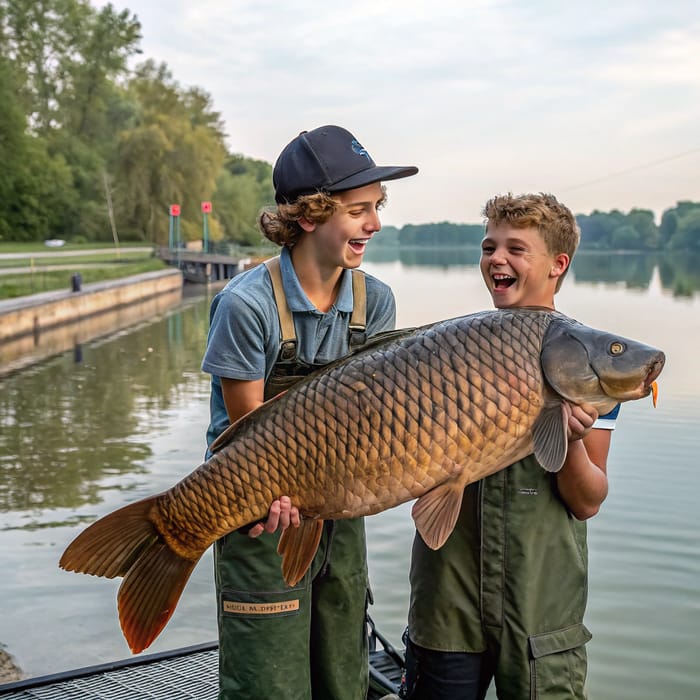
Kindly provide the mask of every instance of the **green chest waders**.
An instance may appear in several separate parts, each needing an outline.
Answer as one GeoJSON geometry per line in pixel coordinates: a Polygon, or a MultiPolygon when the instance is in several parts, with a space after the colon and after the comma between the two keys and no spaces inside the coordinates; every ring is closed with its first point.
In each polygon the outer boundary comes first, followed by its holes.
{"type": "Polygon", "coordinates": [[[442,548],[433,552],[416,535],[411,568],[410,639],[425,648],[446,651],[490,652],[495,668],[495,681],[499,700],[582,700],[585,696],[586,655],[585,646],[591,635],[583,624],[587,593],[586,524],[575,520],[563,505],[549,476],[531,456],[467,488],[456,529],[442,548]]]}
{"type": "MultiPolygon", "coordinates": [[[[244,532],[234,532],[215,543],[214,551],[220,649],[219,654],[219,700],[365,700],[368,686],[368,646],[365,620],[368,592],[364,519],[327,521],[320,545],[309,572],[294,588],[288,587],[281,575],[281,558],[277,553],[278,533],[251,538],[244,532]]],[[[303,363],[297,359],[294,322],[283,291],[278,257],[265,263],[270,274],[279,314],[282,340],[277,360],[265,385],[265,400],[287,389],[320,366],[303,363]]],[[[349,346],[352,351],[365,342],[366,296],[363,272],[353,271],[354,308],[349,327],[349,346]]]]}

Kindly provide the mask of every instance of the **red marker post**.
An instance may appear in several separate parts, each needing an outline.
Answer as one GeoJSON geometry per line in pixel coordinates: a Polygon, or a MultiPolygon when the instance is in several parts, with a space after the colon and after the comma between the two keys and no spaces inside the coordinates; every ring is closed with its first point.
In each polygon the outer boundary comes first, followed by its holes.
{"type": "Polygon", "coordinates": [[[180,210],[180,204],[171,204],[169,208],[169,250],[173,249],[175,243],[174,238],[175,238],[174,234],[176,233],[177,246],[179,247],[180,237],[180,228],[179,224],[180,210]]]}
{"type": "Polygon", "coordinates": [[[208,241],[209,237],[208,222],[208,216],[212,210],[212,203],[209,201],[202,201],[201,204],[201,209],[203,216],[203,231],[202,248],[204,253],[208,253],[208,241]]]}

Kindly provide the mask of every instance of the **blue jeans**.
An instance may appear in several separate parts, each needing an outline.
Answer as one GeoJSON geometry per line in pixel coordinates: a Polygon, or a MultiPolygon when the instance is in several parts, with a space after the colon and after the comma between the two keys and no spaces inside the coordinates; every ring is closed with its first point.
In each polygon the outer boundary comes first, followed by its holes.
{"type": "Polygon", "coordinates": [[[483,700],[493,674],[493,670],[487,653],[449,652],[431,650],[416,645],[410,640],[407,630],[403,637],[406,648],[406,669],[399,695],[406,700],[483,700]]]}

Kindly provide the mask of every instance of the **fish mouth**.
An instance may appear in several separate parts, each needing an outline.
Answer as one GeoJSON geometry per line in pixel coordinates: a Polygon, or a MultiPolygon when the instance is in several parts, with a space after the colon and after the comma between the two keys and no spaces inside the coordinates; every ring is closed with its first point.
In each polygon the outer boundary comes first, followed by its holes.
{"type": "Polygon", "coordinates": [[[646,376],[644,380],[645,385],[650,391],[653,384],[660,374],[664,366],[665,362],[665,358],[662,354],[662,356],[658,358],[652,363],[646,376]]]}
{"type": "Polygon", "coordinates": [[[652,389],[651,385],[648,386],[643,382],[631,388],[623,390],[618,387],[601,380],[600,385],[605,395],[620,401],[636,400],[648,396],[652,389]]]}
{"type": "Polygon", "coordinates": [[[655,383],[664,366],[665,360],[663,355],[651,362],[647,371],[644,377],[638,384],[633,387],[628,389],[624,389],[611,383],[607,383],[600,378],[600,384],[603,390],[607,395],[618,399],[622,401],[640,399],[656,392],[655,383]]]}
{"type": "Polygon", "coordinates": [[[658,391],[658,386],[656,380],[664,366],[665,362],[665,357],[663,356],[654,362],[645,379],[645,384],[648,386],[647,395],[651,393],[654,407],[657,407],[658,391]]]}

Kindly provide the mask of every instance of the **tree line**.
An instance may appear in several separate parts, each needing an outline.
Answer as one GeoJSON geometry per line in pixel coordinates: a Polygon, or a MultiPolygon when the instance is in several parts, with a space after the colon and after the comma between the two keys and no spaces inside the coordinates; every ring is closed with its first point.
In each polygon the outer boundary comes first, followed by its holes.
{"type": "Polygon", "coordinates": [[[588,215],[580,215],[576,217],[581,230],[581,247],[592,249],[615,249],[649,251],[665,250],[674,251],[700,251],[700,202],[680,201],[675,206],[664,211],[659,224],[655,223],[653,212],[642,209],[632,209],[627,215],[617,210],[606,213],[595,211],[588,215]]]}
{"type": "MultiPolygon", "coordinates": [[[[673,207],[665,210],[657,226],[652,210],[634,209],[626,214],[618,210],[608,212],[594,211],[589,215],[575,215],[581,232],[581,249],[601,250],[670,251],[700,251],[700,202],[680,201],[673,207]]],[[[399,228],[390,226],[384,227],[376,243],[388,246],[428,246],[441,245],[464,246],[479,246],[484,234],[484,224],[459,224],[447,222],[414,225],[410,224],[399,228]]]]}
{"type": "Polygon", "coordinates": [[[260,242],[255,219],[260,208],[273,200],[270,165],[229,151],[221,115],[214,108],[210,96],[198,87],[182,88],[165,65],[149,59],[129,68],[130,60],[140,54],[141,27],[137,17],[128,10],[117,11],[110,3],[97,10],[85,0],[0,0],[0,155],[0,240],[31,241],[53,238],[90,241],[131,240],[167,244],[169,205],[181,204],[180,232],[184,240],[201,238],[203,229],[201,202],[211,200],[214,209],[207,223],[211,240],[224,238],[248,245],[260,242]]]}

